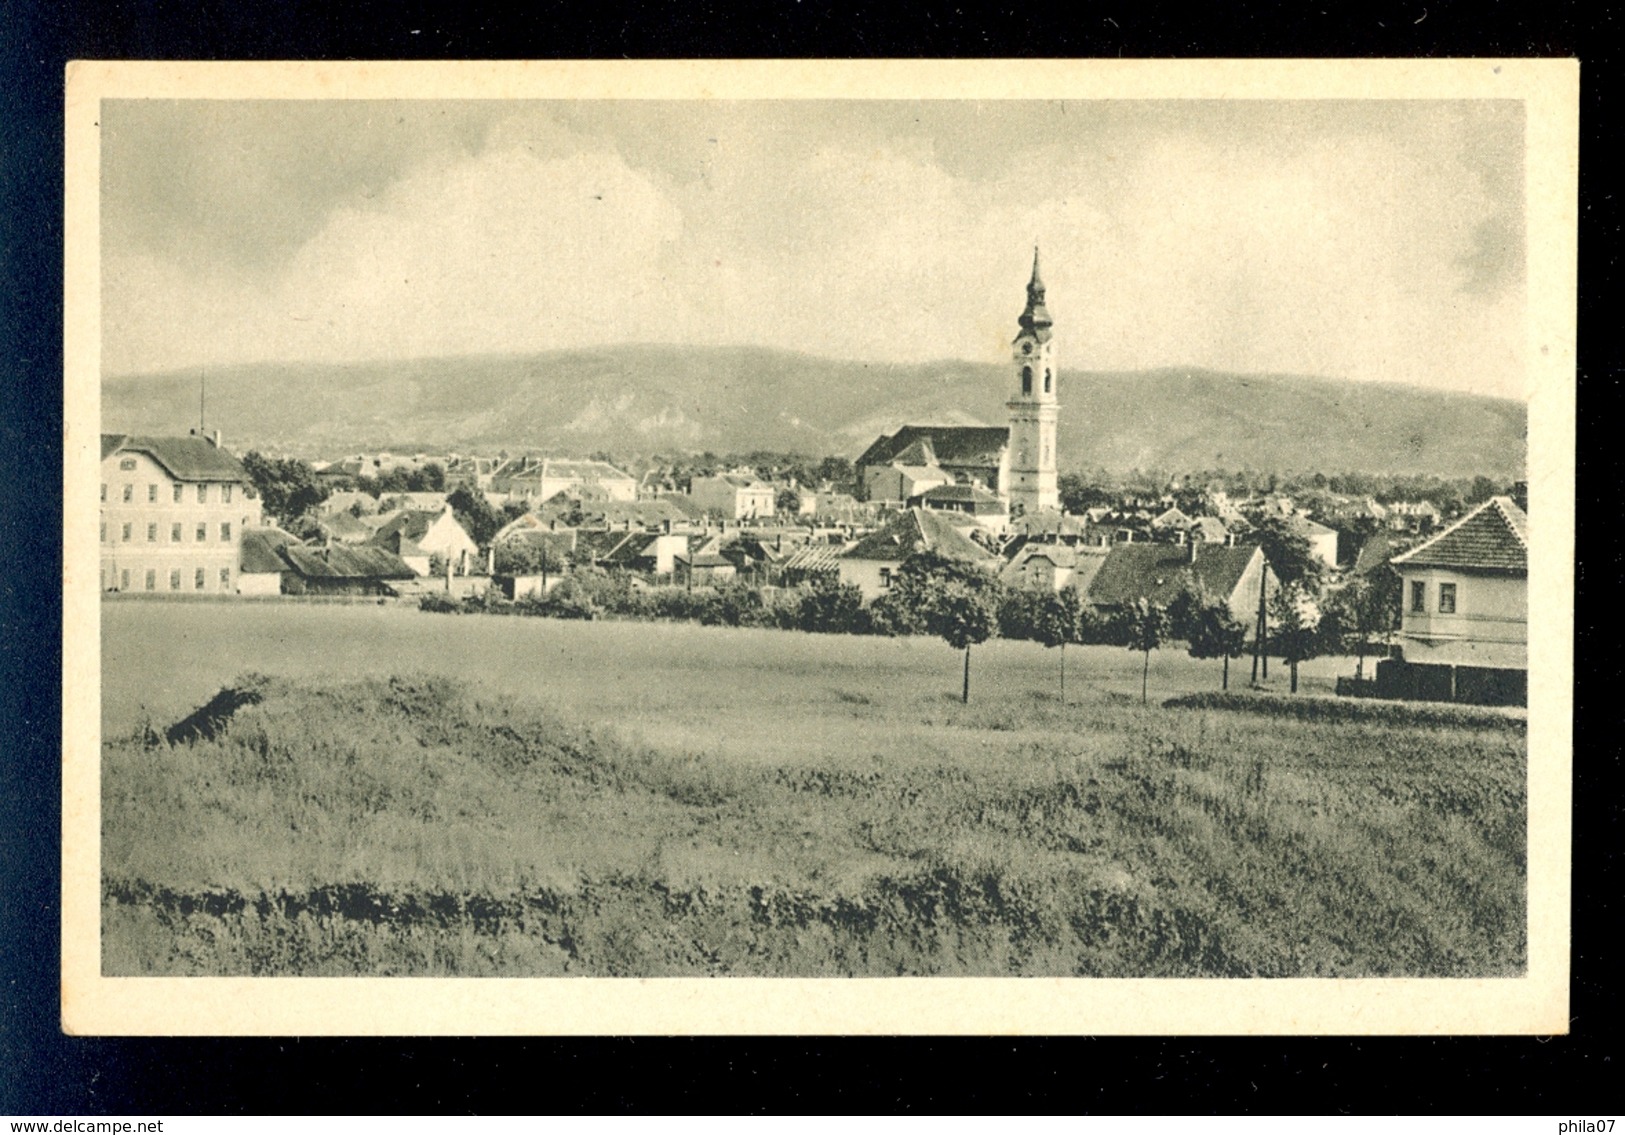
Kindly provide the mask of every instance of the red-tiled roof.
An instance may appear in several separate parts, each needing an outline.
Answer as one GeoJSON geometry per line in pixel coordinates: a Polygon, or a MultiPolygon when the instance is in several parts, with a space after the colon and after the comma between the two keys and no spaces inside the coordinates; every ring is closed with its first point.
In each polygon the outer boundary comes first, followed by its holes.
{"type": "Polygon", "coordinates": [[[1527,573],[1527,515],[1508,497],[1493,497],[1435,537],[1390,561],[1397,566],[1436,567],[1516,573],[1527,573]]]}

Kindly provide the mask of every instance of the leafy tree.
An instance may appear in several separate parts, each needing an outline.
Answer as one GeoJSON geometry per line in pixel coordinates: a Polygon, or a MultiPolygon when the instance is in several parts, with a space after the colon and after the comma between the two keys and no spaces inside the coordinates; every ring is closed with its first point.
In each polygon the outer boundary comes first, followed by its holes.
{"type": "Polygon", "coordinates": [[[816,467],[816,477],[822,482],[827,482],[837,491],[846,491],[854,487],[856,480],[855,470],[851,461],[844,457],[836,455],[823,458],[816,467]]]}
{"type": "Polygon", "coordinates": [[[558,574],[566,569],[565,559],[553,548],[526,540],[510,539],[498,546],[494,551],[495,571],[499,574],[516,576],[558,574]]]}
{"type": "Polygon", "coordinates": [[[1283,586],[1301,585],[1311,593],[1317,591],[1324,581],[1326,566],[1312,551],[1308,539],[1294,531],[1286,519],[1279,517],[1267,517],[1260,520],[1254,528],[1254,537],[1262,548],[1271,569],[1283,586]]]}
{"type": "Polygon", "coordinates": [[[452,509],[457,519],[475,543],[481,547],[487,547],[503,523],[500,515],[477,489],[465,484],[459,487],[448,496],[447,503],[452,509]]]}
{"type": "Polygon", "coordinates": [[[1094,507],[1112,507],[1118,503],[1121,493],[1118,486],[1103,484],[1076,473],[1064,473],[1058,477],[1058,491],[1062,508],[1067,512],[1077,514],[1094,507]]]}
{"type": "Polygon", "coordinates": [[[1141,598],[1124,608],[1120,625],[1124,643],[1129,649],[1142,652],[1144,659],[1142,670],[1142,705],[1147,701],[1149,661],[1150,652],[1160,647],[1171,634],[1172,626],[1167,608],[1163,605],[1141,598]]]}
{"type": "Polygon", "coordinates": [[[862,609],[862,597],[860,589],[856,585],[844,583],[836,575],[821,575],[814,578],[799,599],[795,623],[801,630],[818,633],[849,633],[857,627],[862,609]]]}
{"type": "Polygon", "coordinates": [[[1187,642],[1190,656],[1201,660],[1219,657],[1223,660],[1222,689],[1228,690],[1228,664],[1231,658],[1239,658],[1245,650],[1247,626],[1233,616],[1227,604],[1220,600],[1205,600],[1196,605],[1186,617],[1183,635],[1187,642]]]}
{"type": "Polygon", "coordinates": [[[261,499],[264,511],[283,526],[291,525],[328,497],[328,489],[320,483],[310,465],[295,457],[267,457],[252,449],[242,457],[242,464],[261,499]]]}
{"type": "Polygon", "coordinates": [[[793,489],[785,488],[778,493],[775,499],[775,509],[778,514],[794,516],[799,513],[801,499],[799,494],[793,489]]]}
{"type": "Polygon", "coordinates": [[[1301,582],[1281,589],[1273,599],[1271,612],[1276,624],[1273,634],[1273,646],[1290,667],[1290,692],[1297,693],[1299,663],[1318,656],[1325,645],[1320,626],[1322,615],[1317,596],[1304,587],[1301,582]]]}
{"type": "Polygon", "coordinates": [[[922,631],[940,637],[952,647],[964,651],[963,702],[968,703],[971,647],[995,635],[1001,588],[996,578],[973,565],[932,552],[920,552],[903,561],[896,574],[890,598],[895,606],[910,613],[922,631]]]}
{"type": "Polygon", "coordinates": [[[1047,648],[1060,647],[1060,699],[1063,707],[1066,703],[1065,682],[1065,649],[1067,644],[1084,642],[1085,623],[1091,614],[1074,588],[1068,587],[1061,590],[1041,595],[1033,625],[1034,637],[1047,648]]]}
{"type": "Polygon", "coordinates": [[[511,499],[504,502],[500,510],[500,514],[504,523],[510,522],[517,519],[530,511],[528,502],[521,499],[511,499]]]}
{"type": "Polygon", "coordinates": [[[1400,577],[1391,569],[1384,566],[1350,581],[1332,595],[1327,602],[1322,635],[1330,649],[1341,653],[1352,647],[1357,657],[1356,677],[1364,679],[1364,657],[1372,639],[1387,640],[1400,625],[1400,577]]]}

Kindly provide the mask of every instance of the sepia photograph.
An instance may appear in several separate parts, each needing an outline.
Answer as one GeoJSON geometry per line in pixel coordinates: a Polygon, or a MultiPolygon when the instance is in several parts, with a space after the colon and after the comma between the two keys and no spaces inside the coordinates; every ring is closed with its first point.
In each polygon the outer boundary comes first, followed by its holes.
{"type": "Polygon", "coordinates": [[[492,1031],[1564,1031],[1573,516],[1574,66],[1529,62],[1156,64],[721,65],[94,65],[70,76],[63,1013],[85,1031],[492,1031]]]}

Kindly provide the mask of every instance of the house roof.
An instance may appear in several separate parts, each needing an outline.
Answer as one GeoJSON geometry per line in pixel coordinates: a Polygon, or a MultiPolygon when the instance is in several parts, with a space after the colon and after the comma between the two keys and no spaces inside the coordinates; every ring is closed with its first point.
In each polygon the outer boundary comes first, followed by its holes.
{"type": "Polygon", "coordinates": [[[1431,539],[1389,561],[1397,566],[1437,567],[1526,574],[1528,546],[1527,516],[1509,497],[1491,498],[1431,539]]]}
{"type": "Polygon", "coordinates": [[[674,558],[688,564],[692,567],[708,568],[731,567],[736,567],[735,563],[716,552],[702,552],[678,553],[674,558]]]}
{"type": "Polygon", "coordinates": [[[812,574],[835,572],[839,569],[840,550],[828,544],[808,544],[789,554],[781,566],[784,571],[812,574]]]}
{"type": "Polygon", "coordinates": [[[190,482],[249,482],[249,477],[238,459],[203,437],[163,437],[103,435],[103,459],[115,452],[141,452],[152,458],[176,480],[190,482]]]}
{"type": "Polygon", "coordinates": [[[1066,513],[1056,507],[1032,510],[1012,519],[1009,526],[1014,532],[1029,535],[1043,535],[1054,534],[1070,536],[1082,536],[1087,526],[1085,518],[1066,513]]]}
{"type": "Polygon", "coordinates": [[[281,573],[289,567],[280,554],[283,548],[301,543],[296,537],[274,526],[246,528],[241,532],[239,570],[248,574],[264,574],[281,573]]]}
{"type": "Polygon", "coordinates": [[[444,508],[449,495],[444,492],[420,491],[402,491],[383,494],[378,503],[387,511],[401,509],[424,511],[429,510],[440,510],[444,508]]]}
{"type": "Polygon", "coordinates": [[[995,559],[993,555],[964,535],[940,514],[918,508],[912,508],[893,516],[883,527],[861,540],[845,553],[845,558],[857,560],[900,561],[917,552],[934,551],[953,559],[981,563],[995,559]]]}
{"type": "Polygon", "coordinates": [[[367,523],[373,516],[364,519],[355,517],[347,511],[343,510],[320,516],[316,522],[318,530],[324,535],[344,542],[360,542],[371,538],[375,530],[375,525],[367,523]]]}
{"type": "Polygon", "coordinates": [[[340,490],[332,493],[320,505],[320,511],[327,513],[346,511],[358,504],[369,513],[376,512],[380,500],[367,493],[356,490],[340,490]]]}
{"type": "Polygon", "coordinates": [[[1009,437],[1009,427],[953,426],[904,426],[891,436],[878,438],[856,462],[859,467],[892,463],[918,441],[929,440],[939,465],[998,468],[1009,437]]]}
{"type": "Polygon", "coordinates": [[[1131,543],[1112,546],[1086,589],[1087,601],[1100,606],[1119,606],[1143,599],[1164,604],[1170,603],[1188,586],[1198,587],[1214,597],[1228,599],[1235,591],[1252,560],[1261,553],[1256,546],[1223,547],[1199,546],[1196,561],[1192,563],[1186,546],[1151,543],[1131,543]]]}
{"type": "Polygon", "coordinates": [[[1292,532],[1307,537],[1321,537],[1327,535],[1335,535],[1336,530],[1327,526],[1320,524],[1300,514],[1292,514],[1286,518],[1286,525],[1292,532]]]}
{"type": "Polygon", "coordinates": [[[1371,535],[1361,546],[1351,571],[1354,576],[1364,575],[1386,564],[1411,541],[1386,529],[1381,529],[1371,535]]]}
{"type": "Polygon", "coordinates": [[[921,494],[922,501],[929,505],[949,505],[957,508],[968,505],[968,511],[976,515],[1007,513],[1007,506],[1000,498],[980,486],[972,484],[944,484],[929,489],[921,494]]]}
{"type": "Polygon", "coordinates": [[[425,536],[432,525],[443,515],[445,511],[413,510],[402,510],[397,512],[377,527],[373,539],[380,543],[399,535],[413,542],[420,540],[425,536]]]}
{"type": "Polygon", "coordinates": [[[1188,529],[1193,522],[1191,518],[1176,506],[1169,508],[1151,521],[1153,526],[1180,529],[1188,529]]]}
{"type": "Polygon", "coordinates": [[[522,528],[509,531],[504,535],[500,534],[493,541],[494,546],[513,545],[526,545],[551,551],[563,556],[573,551],[576,545],[576,529],[567,528],[554,531],[543,528],[522,528]]]}
{"type": "Polygon", "coordinates": [[[408,579],[417,577],[413,569],[397,556],[382,548],[372,547],[333,546],[328,548],[313,548],[300,545],[287,545],[280,554],[300,576],[310,579],[408,579]]]}

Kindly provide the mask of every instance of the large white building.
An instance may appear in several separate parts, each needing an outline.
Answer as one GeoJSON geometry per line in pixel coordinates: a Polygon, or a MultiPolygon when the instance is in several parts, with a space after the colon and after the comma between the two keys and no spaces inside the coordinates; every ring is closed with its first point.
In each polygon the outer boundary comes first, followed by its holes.
{"type": "Polygon", "coordinates": [[[251,481],[239,461],[219,445],[219,436],[139,437],[102,435],[100,542],[100,586],[105,591],[172,593],[236,593],[242,531],[261,522],[261,502],[251,492],[251,481]]]}

